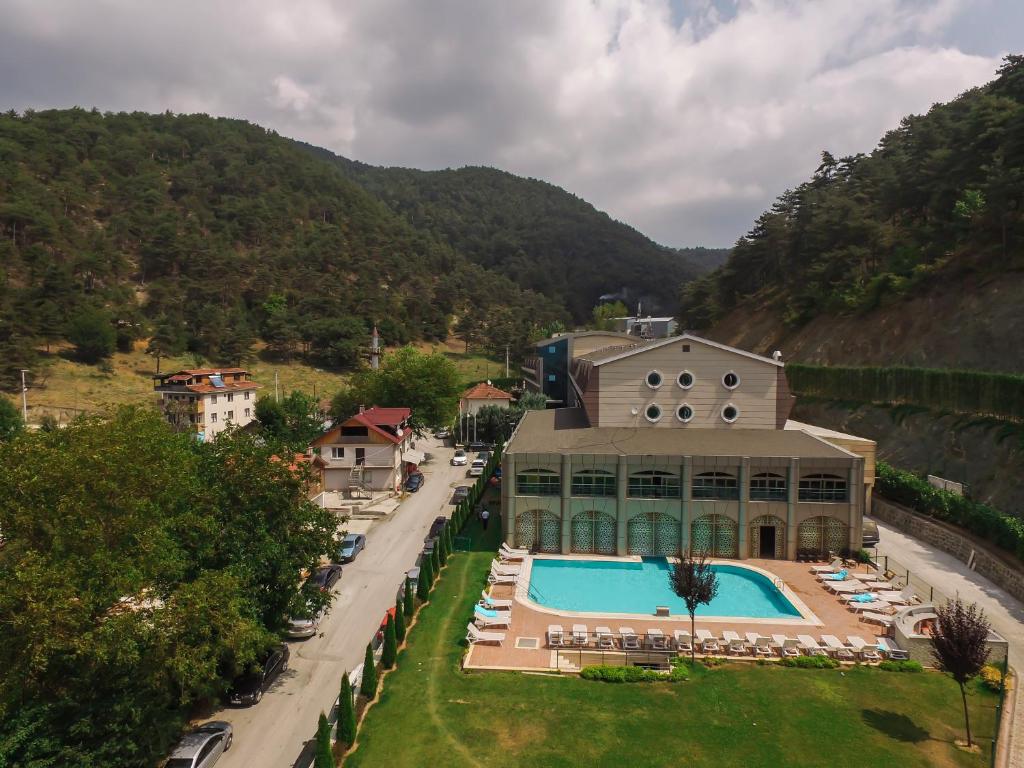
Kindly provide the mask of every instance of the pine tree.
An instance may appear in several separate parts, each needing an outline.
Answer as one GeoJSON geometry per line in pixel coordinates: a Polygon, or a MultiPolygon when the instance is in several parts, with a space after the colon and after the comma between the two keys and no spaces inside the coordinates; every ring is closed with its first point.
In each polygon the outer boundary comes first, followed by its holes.
{"type": "Polygon", "coordinates": [[[338,742],[349,747],[354,743],[356,735],[356,720],[353,702],[352,688],[347,671],[343,676],[340,690],[336,736],[338,742]]]}
{"type": "Polygon", "coordinates": [[[365,653],[363,670],[360,687],[360,691],[363,696],[369,700],[375,698],[378,682],[377,674],[374,659],[372,644],[368,643],[366,649],[365,653]]]}
{"type": "Polygon", "coordinates": [[[410,579],[406,578],[404,594],[404,617],[411,619],[415,612],[415,598],[410,579]]]}
{"type": "Polygon", "coordinates": [[[431,569],[431,558],[425,557],[421,565],[417,585],[417,596],[423,602],[428,601],[433,579],[431,569]]]}
{"type": "Polygon", "coordinates": [[[316,737],[315,768],[335,768],[335,763],[332,752],[331,735],[331,726],[325,714],[321,711],[316,737]]]}
{"type": "Polygon", "coordinates": [[[399,645],[404,641],[406,632],[404,613],[403,599],[401,596],[396,603],[396,607],[394,627],[396,640],[399,645]]]}
{"type": "Polygon", "coordinates": [[[397,640],[394,620],[389,613],[384,635],[383,650],[381,661],[381,667],[384,669],[392,669],[395,665],[397,654],[397,640]]]}
{"type": "Polygon", "coordinates": [[[447,555],[445,543],[445,537],[443,531],[442,531],[435,541],[435,546],[434,551],[437,555],[438,560],[438,564],[441,568],[447,563],[447,555]]]}

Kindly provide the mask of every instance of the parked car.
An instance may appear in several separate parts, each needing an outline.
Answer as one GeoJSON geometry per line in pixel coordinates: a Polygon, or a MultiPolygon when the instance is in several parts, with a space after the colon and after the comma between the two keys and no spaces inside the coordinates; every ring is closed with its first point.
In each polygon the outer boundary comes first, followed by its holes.
{"type": "Polygon", "coordinates": [[[311,578],[312,583],[316,585],[322,591],[330,591],[340,579],[343,570],[341,565],[335,564],[320,566],[311,578]]]}
{"type": "Polygon", "coordinates": [[[171,754],[165,768],[211,768],[230,747],[233,740],[233,730],[231,724],[225,721],[210,721],[195,728],[182,738],[171,754]]]}
{"type": "Polygon", "coordinates": [[[293,639],[302,639],[315,636],[319,630],[319,625],[325,614],[324,608],[316,611],[308,610],[292,616],[289,620],[286,632],[287,637],[293,639]]]}
{"type": "Polygon", "coordinates": [[[424,482],[424,477],[422,473],[419,472],[415,472],[410,474],[405,484],[405,489],[407,492],[414,493],[418,491],[424,482]]]}
{"type": "Polygon", "coordinates": [[[439,516],[435,518],[425,539],[427,541],[437,538],[441,533],[445,527],[448,521],[448,518],[444,516],[439,516]]]}
{"type": "Polygon", "coordinates": [[[452,498],[450,502],[451,504],[456,505],[468,498],[470,491],[470,486],[458,486],[454,489],[452,498]]]}
{"type": "Polygon", "coordinates": [[[482,475],[484,471],[486,463],[484,460],[478,458],[473,460],[468,471],[469,476],[478,477],[482,475]]]}
{"type": "Polygon", "coordinates": [[[465,450],[457,448],[451,460],[451,466],[465,466],[468,462],[468,458],[465,450]]]}
{"type": "Polygon", "coordinates": [[[482,460],[486,462],[490,459],[491,453],[489,450],[478,451],[477,458],[482,460]]]}
{"type": "Polygon", "coordinates": [[[366,537],[362,534],[349,534],[344,537],[339,552],[339,558],[340,562],[350,562],[354,560],[358,554],[366,548],[366,537]]]}
{"type": "Polygon", "coordinates": [[[484,442],[478,441],[474,441],[469,443],[467,449],[471,451],[483,451],[488,450],[491,448],[490,444],[484,442]]]}
{"type": "Polygon", "coordinates": [[[874,520],[863,520],[862,535],[862,548],[868,549],[877,547],[880,540],[878,527],[874,520]]]}
{"type": "Polygon", "coordinates": [[[444,440],[450,438],[451,434],[450,430],[446,428],[443,428],[436,431],[434,435],[435,439],[444,440]]]}
{"type": "Polygon", "coordinates": [[[281,644],[271,650],[254,666],[245,673],[234,680],[229,690],[228,697],[231,704],[240,705],[252,705],[257,703],[261,700],[264,693],[278,676],[288,669],[288,661],[290,653],[287,645],[281,644]]]}

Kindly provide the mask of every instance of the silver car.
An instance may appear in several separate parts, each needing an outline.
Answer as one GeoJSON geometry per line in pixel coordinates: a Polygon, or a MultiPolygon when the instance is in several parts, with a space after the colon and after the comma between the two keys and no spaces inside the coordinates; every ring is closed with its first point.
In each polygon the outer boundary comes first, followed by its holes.
{"type": "Polygon", "coordinates": [[[230,748],[233,738],[233,732],[231,724],[225,721],[210,721],[199,726],[182,738],[167,762],[165,768],[210,768],[215,765],[223,753],[230,748]]]}
{"type": "Polygon", "coordinates": [[[318,631],[320,622],[325,614],[322,610],[311,616],[294,616],[289,619],[288,625],[286,633],[289,638],[296,639],[307,638],[315,636],[318,631]]]}

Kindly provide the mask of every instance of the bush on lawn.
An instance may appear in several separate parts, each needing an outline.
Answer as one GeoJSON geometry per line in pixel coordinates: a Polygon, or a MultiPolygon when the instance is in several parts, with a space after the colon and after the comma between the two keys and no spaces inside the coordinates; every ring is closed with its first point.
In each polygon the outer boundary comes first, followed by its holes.
{"type": "Polygon", "coordinates": [[[810,669],[832,669],[840,666],[840,661],[827,656],[799,656],[797,657],[790,657],[782,659],[781,664],[786,667],[792,667],[810,669]]]}
{"type": "Polygon", "coordinates": [[[336,738],[337,742],[341,743],[348,747],[355,743],[357,725],[353,700],[353,692],[347,671],[343,676],[340,689],[336,738]]]}
{"type": "Polygon", "coordinates": [[[417,585],[417,596],[421,601],[425,602],[429,599],[429,595],[433,580],[431,565],[431,559],[425,556],[421,565],[417,585]]]}
{"type": "Polygon", "coordinates": [[[372,646],[369,642],[366,647],[363,670],[360,687],[360,691],[365,698],[371,700],[375,697],[377,688],[378,681],[372,646]]]}
{"type": "Polygon", "coordinates": [[[314,764],[315,768],[334,768],[335,764],[332,752],[331,733],[331,727],[325,714],[321,712],[318,723],[318,727],[316,737],[316,747],[314,764]]]}
{"type": "Polygon", "coordinates": [[[396,602],[396,610],[394,624],[396,641],[400,645],[404,640],[406,632],[406,628],[404,614],[403,598],[400,596],[396,602]]]}
{"type": "Polygon", "coordinates": [[[921,663],[913,660],[885,660],[878,665],[879,669],[892,672],[909,672],[914,673],[923,671],[923,667],[921,663]]]}
{"type": "Polygon", "coordinates": [[[415,596],[410,578],[406,578],[404,594],[404,603],[403,608],[404,614],[407,619],[411,619],[415,612],[415,596]]]}
{"type": "Polygon", "coordinates": [[[981,679],[986,688],[995,692],[999,692],[1002,687],[1002,681],[1003,675],[1002,671],[994,665],[988,664],[983,667],[981,671],[981,679]]]}
{"type": "Polygon", "coordinates": [[[397,654],[397,641],[394,620],[389,613],[384,634],[383,648],[381,660],[381,667],[387,670],[392,669],[395,665],[397,654]]]}
{"type": "Polygon", "coordinates": [[[640,682],[681,682],[689,679],[689,668],[683,665],[674,665],[668,674],[635,666],[595,665],[586,667],[580,673],[581,678],[588,680],[615,683],[640,682]]]}

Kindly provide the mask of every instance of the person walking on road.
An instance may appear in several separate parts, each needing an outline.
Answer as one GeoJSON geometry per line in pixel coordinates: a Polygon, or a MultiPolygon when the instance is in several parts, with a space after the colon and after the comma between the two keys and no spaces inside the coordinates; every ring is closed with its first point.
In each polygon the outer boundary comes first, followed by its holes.
{"type": "Polygon", "coordinates": [[[482,526],[484,530],[487,530],[489,517],[489,511],[484,507],[480,514],[480,518],[482,522],[482,526]]]}

